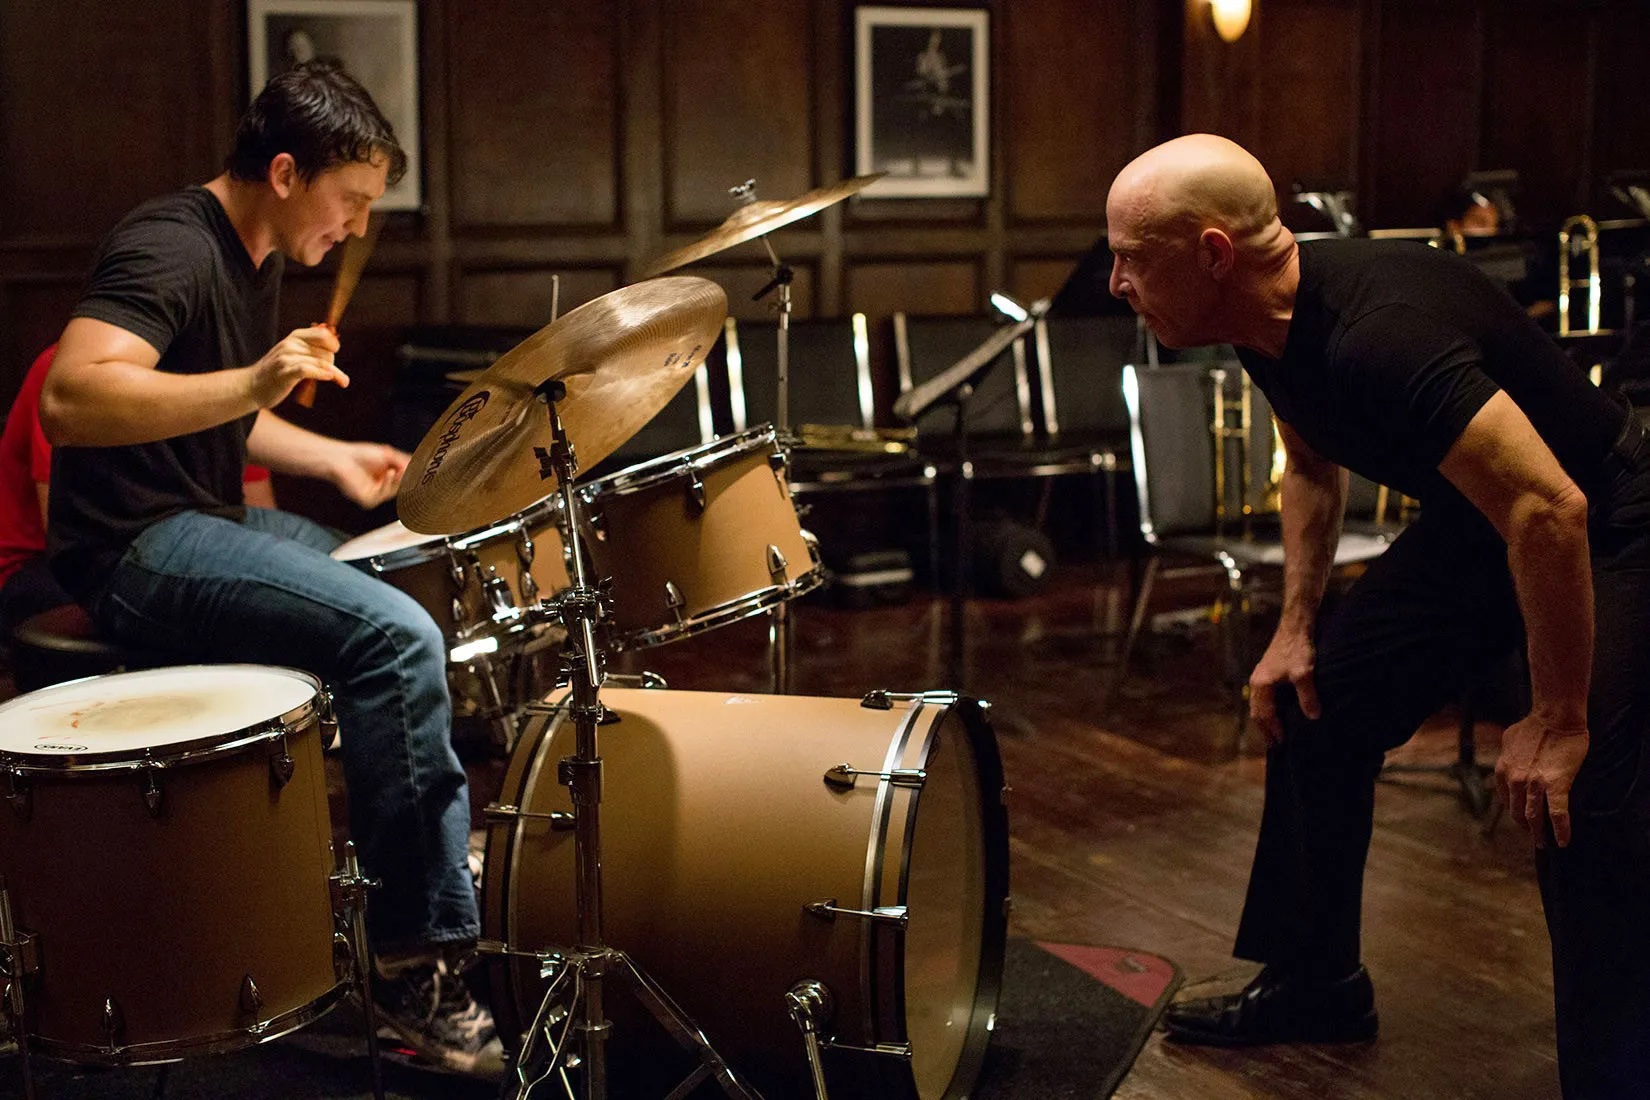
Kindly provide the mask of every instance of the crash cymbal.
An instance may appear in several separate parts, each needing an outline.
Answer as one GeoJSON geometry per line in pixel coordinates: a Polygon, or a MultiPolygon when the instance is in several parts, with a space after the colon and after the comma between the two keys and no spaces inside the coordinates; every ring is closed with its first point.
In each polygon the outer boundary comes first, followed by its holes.
{"type": "Polygon", "coordinates": [[[399,518],[409,529],[426,534],[458,534],[503,521],[556,489],[555,476],[547,476],[536,449],[550,450],[551,438],[549,415],[535,391],[545,380],[560,379],[568,391],[557,407],[580,466],[588,469],[617,449],[668,403],[701,363],[719,335],[727,312],[726,296],[718,285],[696,277],[671,277],[642,282],[614,291],[572,310],[500,357],[460,394],[422,440],[407,469],[397,500],[399,518]]]}
{"type": "Polygon", "coordinates": [[[825,188],[816,189],[790,200],[756,201],[743,205],[712,232],[694,243],[655,259],[645,269],[642,278],[654,276],[702,259],[739,243],[757,238],[785,225],[809,216],[858,192],[880,179],[886,173],[874,173],[849,179],[825,188]]]}

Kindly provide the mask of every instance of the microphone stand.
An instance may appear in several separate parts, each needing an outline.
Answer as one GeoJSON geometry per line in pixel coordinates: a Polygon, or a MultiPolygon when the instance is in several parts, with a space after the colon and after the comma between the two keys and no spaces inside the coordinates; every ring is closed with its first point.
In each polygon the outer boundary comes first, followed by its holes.
{"type": "Polygon", "coordinates": [[[966,605],[971,585],[970,566],[972,539],[971,495],[974,470],[968,455],[966,424],[968,406],[979,384],[1013,343],[1031,330],[1048,309],[1047,301],[1040,302],[1014,324],[998,329],[970,353],[939,374],[902,394],[892,407],[896,415],[912,423],[931,410],[946,403],[956,407],[952,442],[957,472],[952,488],[953,526],[955,558],[950,600],[950,636],[948,667],[952,690],[964,692],[966,677],[966,605]]]}

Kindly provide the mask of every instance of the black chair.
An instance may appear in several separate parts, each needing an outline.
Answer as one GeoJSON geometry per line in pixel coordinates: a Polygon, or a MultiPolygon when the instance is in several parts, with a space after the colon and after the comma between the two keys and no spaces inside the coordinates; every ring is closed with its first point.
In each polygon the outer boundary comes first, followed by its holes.
{"type": "MultiPolygon", "coordinates": [[[[1224,589],[1216,599],[1226,605],[1221,618],[1225,680],[1235,688],[1239,748],[1248,715],[1242,690],[1253,658],[1249,620],[1265,579],[1280,579],[1284,548],[1275,521],[1275,503],[1266,500],[1275,482],[1275,445],[1270,410],[1235,362],[1167,364],[1151,370],[1128,365],[1123,368],[1123,390],[1129,410],[1133,467],[1147,557],[1131,610],[1128,631],[1109,694],[1114,699],[1127,674],[1157,579],[1182,571],[1163,570],[1162,557],[1171,554],[1199,562],[1190,572],[1217,574],[1224,589]],[[1240,421],[1247,408],[1248,425],[1240,421]],[[1213,427],[1221,425],[1219,441],[1213,427]]],[[[1366,562],[1382,553],[1390,541],[1383,537],[1344,531],[1334,556],[1337,567],[1366,562]]]]}
{"type": "Polygon", "coordinates": [[[1036,355],[1037,431],[1054,465],[1064,466],[1061,472],[1092,474],[1095,480],[1097,512],[1103,516],[1104,552],[1115,557],[1119,544],[1117,510],[1119,473],[1129,467],[1129,420],[1121,383],[1124,363],[1138,362],[1144,328],[1133,315],[1039,319],[1033,333],[1036,355]]]}
{"type": "MultiPolygon", "coordinates": [[[[935,463],[913,452],[901,439],[877,428],[875,395],[870,367],[866,316],[860,312],[840,320],[794,320],[788,327],[788,422],[797,441],[790,451],[792,492],[800,500],[848,494],[920,492],[926,507],[926,549],[931,577],[937,573],[938,471],[935,463]]],[[[736,432],[761,423],[779,423],[776,322],[737,322],[730,318],[725,324],[726,364],[732,423],[736,432]]],[[[827,551],[833,541],[827,532],[818,532],[827,551]]]]}

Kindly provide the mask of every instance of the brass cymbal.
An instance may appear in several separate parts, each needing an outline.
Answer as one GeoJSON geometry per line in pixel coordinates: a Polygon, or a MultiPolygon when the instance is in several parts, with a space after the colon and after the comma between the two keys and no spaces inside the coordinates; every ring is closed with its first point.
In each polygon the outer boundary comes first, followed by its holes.
{"type": "Polygon", "coordinates": [[[814,190],[789,200],[751,202],[740,207],[712,232],[694,243],[655,259],[648,264],[641,277],[648,278],[702,259],[732,246],[764,235],[787,224],[809,216],[860,191],[883,177],[886,173],[874,173],[848,179],[827,187],[814,190]]]}
{"type": "Polygon", "coordinates": [[[570,311],[500,357],[459,395],[421,441],[410,462],[397,497],[398,518],[410,529],[425,534],[458,534],[499,522],[547,496],[558,484],[541,463],[536,449],[550,450],[551,436],[548,412],[535,391],[545,380],[560,379],[568,391],[557,408],[579,463],[586,469],[610,455],[665,406],[703,361],[721,331],[728,307],[724,291],[711,281],[694,277],[671,277],[641,282],[612,292],[570,311]]]}

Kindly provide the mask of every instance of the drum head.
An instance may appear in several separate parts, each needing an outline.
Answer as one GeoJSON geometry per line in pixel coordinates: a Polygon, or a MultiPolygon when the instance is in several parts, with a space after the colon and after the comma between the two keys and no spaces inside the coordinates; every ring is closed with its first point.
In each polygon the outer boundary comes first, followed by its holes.
{"type": "Polygon", "coordinates": [[[396,521],[347,541],[334,549],[330,554],[336,560],[353,562],[388,555],[403,550],[441,541],[444,536],[415,533],[396,521]]]}
{"type": "Polygon", "coordinates": [[[196,665],[105,675],[52,686],[16,698],[0,706],[0,754],[62,760],[159,756],[195,745],[233,740],[237,733],[282,718],[312,702],[320,688],[318,680],[298,670],[252,665],[196,665]]]}

